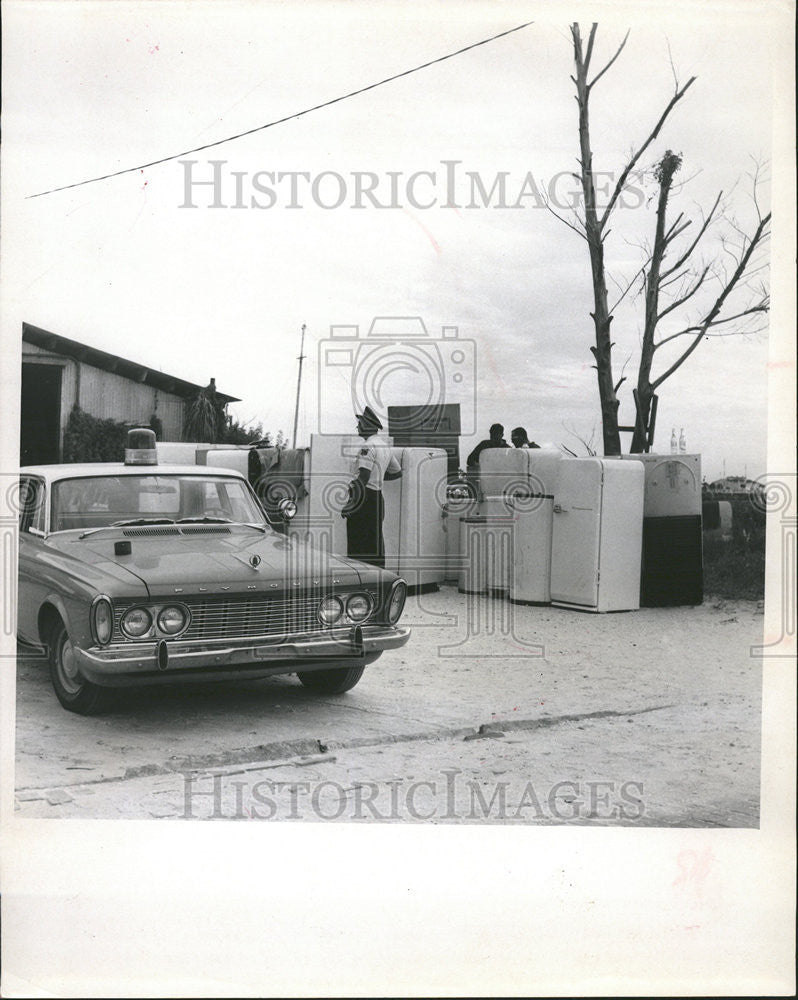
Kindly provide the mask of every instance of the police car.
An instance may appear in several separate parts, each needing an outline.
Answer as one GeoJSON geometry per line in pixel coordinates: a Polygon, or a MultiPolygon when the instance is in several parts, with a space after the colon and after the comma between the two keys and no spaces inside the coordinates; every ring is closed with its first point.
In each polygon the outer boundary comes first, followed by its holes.
{"type": "Polygon", "coordinates": [[[108,706],[115,689],[174,681],[245,678],[294,673],[309,691],[327,695],[348,692],[360,679],[365,668],[385,651],[405,645],[411,632],[399,624],[407,591],[406,582],[393,573],[313,547],[275,530],[246,478],[236,471],[202,466],[158,465],[153,431],[138,429],[130,432],[124,463],[72,464],[22,468],[20,478],[18,639],[46,649],[54,692],[65,709],[82,714],[98,713],[108,706]]]}

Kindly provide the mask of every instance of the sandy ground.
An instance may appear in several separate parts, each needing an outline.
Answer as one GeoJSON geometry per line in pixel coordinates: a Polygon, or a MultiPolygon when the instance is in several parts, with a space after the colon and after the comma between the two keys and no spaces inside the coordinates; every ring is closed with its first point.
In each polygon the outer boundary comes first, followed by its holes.
{"type": "Polygon", "coordinates": [[[22,659],[19,667],[17,737],[17,815],[43,817],[193,818],[378,822],[499,822],[508,823],[754,827],[758,826],[761,710],[761,661],[751,651],[762,639],[762,608],[755,603],[708,600],[702,606],[595,615],[550,607],[515,606],[488,598],[469,599],[446,587],[411,599],[404,617],[415,628],[410,644],[373,664],[355,690],[340,698],[314,699],[292,677],[225,685],[152,689],[131,693],[114,713],[93,720],[71,715],[58,707],[41,664],[22,659]]]}

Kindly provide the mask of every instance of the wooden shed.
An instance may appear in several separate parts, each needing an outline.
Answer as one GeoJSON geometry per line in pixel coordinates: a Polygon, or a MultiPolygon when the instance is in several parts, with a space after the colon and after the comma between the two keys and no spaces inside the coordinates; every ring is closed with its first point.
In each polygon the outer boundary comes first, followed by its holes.
{"type": "MultiPolygon", "coordinates": [[[[62,460],[64,433],[69,415],[75,404],[93,417],[147,425],[154,413],[160,421],[164,440],[181,441],[186,403],[200,392],[204,387],[23,322],[20,457],[21,465],[57,463],[62,460]]],[[[218,399],[225,404],[240,401],[235,397],[216,392],[218,399]]]]}

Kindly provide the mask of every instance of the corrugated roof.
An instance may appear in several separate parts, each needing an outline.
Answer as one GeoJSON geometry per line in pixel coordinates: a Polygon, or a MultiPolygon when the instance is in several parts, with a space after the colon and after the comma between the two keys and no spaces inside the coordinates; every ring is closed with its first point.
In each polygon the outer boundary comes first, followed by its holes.
{"type": "MultiPolygon", "coordinates": [[[[23,341],[121,376],[185,398],[195,397],[204,387],[148,367],[135,362],[50,332],[27,323],[23,323],[23,341]]],[[[239,402],[239,398],[217,391],[217,395],[224,403],[239,402]]]]}

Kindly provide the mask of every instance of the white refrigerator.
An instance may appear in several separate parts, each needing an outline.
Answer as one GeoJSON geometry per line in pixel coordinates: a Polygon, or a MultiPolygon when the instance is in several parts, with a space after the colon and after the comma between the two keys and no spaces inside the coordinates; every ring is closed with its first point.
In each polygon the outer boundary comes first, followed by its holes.
{"type": "Polygon", "coordinates": [[[524,492],[528,491],[529,469],[529,450],[512,448],[491,448],[482,451],[479,458],[479,476],[481,495],[479,514],[506,516],[510,514],[510,498],[518,491],[524,492]]]}
{"type": "Polygon", "coordinates": [[[352,464],[363,445],[363,439],[354,434],[344,435],[311,434],[309,454],[305,465],[308,494],[305,516],[296,520],[291,533],[296,533],[316,546],[334,553],[347,555],[347,534],[346,523],[340,513],[347,500],[349,483],[352,479],[352,464]]]}
{"type": "Polygon", "coordinates": [[[550,592],[552,604],[595,612],[634,610],[639,609],[644,493],[644,470],[641,462],[591,457],[561,460],[559,482],[553,504],[552,560],[550,592]]]}
{"type": "Polygon", "coordinates": [[[508,597],[513,603],[547,604],[551,602],[550,587],[554,496],[558,488],[562,456],[558,451],[545,449],[532,449],[521,452],[527,456],[528,467],[528,496],[517,495],[510,500],[515,519],[512,570],[508,597]]]}
{"type": "Polygon", "coordinates": [[[446,449],[434,448],[407,447],[394,449],[402,470],[402,479],[385,482],[383,486],[385,517],[383,528],[386,556],[386,568],[402,576],[412,589],[442,584],[446,577],[446,535],[443,518],[448,474],[448,459],[446,449]]]}

